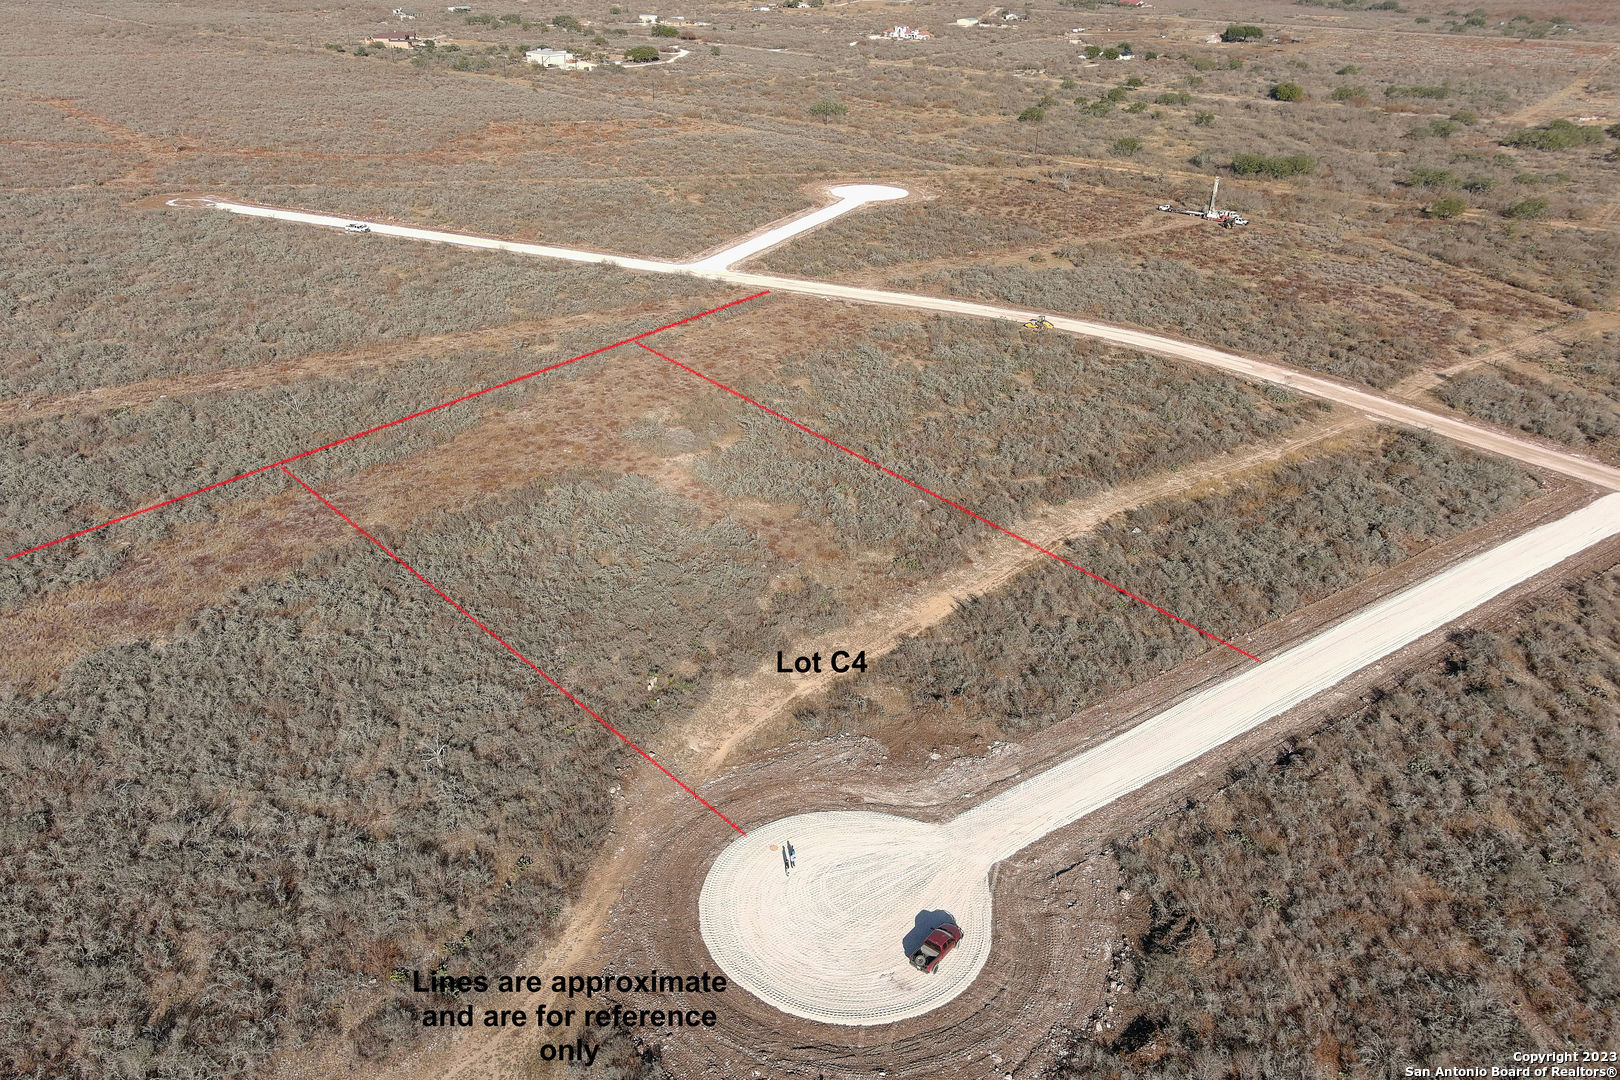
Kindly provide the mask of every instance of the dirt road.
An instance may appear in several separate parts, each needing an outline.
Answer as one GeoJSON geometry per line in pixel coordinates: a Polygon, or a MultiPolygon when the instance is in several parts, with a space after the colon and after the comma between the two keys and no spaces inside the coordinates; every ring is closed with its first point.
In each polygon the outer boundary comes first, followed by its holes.
{"type": "MultiPolygon", "coordinates": [[[[1611,490],[1620,490],[1620,472],[1573,454],[1454,417],[1390,399],[1382,395],[1275,364],[1254,360],[1208,347],[1144,332],[1066,317],[1052,317],[1057,331],[1104,339],[1132,348],[1198,363],[1346,405],[1364,416],[1432,430],[1464,443],[1515,458],[1549,470],[1570,475],[1611,490]]],[[[793,900],[816,906],[827,915],[842,909],[849,898],[844,886],[859,890],[872,886],[880,865],[888,868],[867,899],[884,910],[894,908],[894,897],[882,891],[895,888],[907,893],[907,901],[938,894],[956,907],[950,914],[974,923],[981,917],[985,932],[971,937],[951,967],[969,977],[982,965],[989,949],[989,891],[982,874],[967,875],[971,888],[956,898],[932,881],[927,867],[902,867],[904,873],[890,873],[895,865],[889,858],[895,829],[910,829],[914,822],[902,825],[884,815],[853,815],[858,818],[875,817],[884,822],[880,830],[869,821],[849,825],[851,851],[865,851],[847,860],[823,860],[823,852],[833,852],[839,830],[846,827],[835,821],[800,822],[810,840],[810,855],[800,857],[800,871],[828,867],[829,875],[796,872],[797,876],[772,879],[768,873],[760,875],[750,859],[739,857],[747,872],[737,875],[751,886],[780,881],[784,898],[790,881],[795,890],[822,890],[815,896],[806,895],[793,900]],[[984,950],[975,959],[975,948],[984,950]]],[[[610,265],[647,272],[689,274],[722,283],[786,292],[970,317],[1022,322],[1037,313],[975,302],[735,271],[724,268],[733,264],[731,256],[748,244],[739,244],[692,264],[642,259],[373,222],[355,222],[351,219],[199,199],[193,203],[257,217],[274,218],[341,229],[364,224],[373,233],[587,263],[610,265]]],[[[877,996],[843,993],[834,1002],[816,998],[813,986],[807,999],[804,987],[771,988],[769,971],[733,976],[765,1000],[796,1015],[848,1024],[872,1023],[872,1014],[887,1020],[920,1014],[938,1006],[961,990],[934,979],[923,990],[915,993],[905,987],[903,939],[913,927],[874,926],[865,927],[865,944],[851,947],[868,958],[873,983],[883,979],[886,992],[877,996]]],[[[767,903],[750,908],[727,902],[713,905],[733,921],[728,929],[715,929],[717,937],[733,934],[731,948],[717,947],[705,924],[705,937],[718,960],[723,954],[742,967],[755,963],[777,946],[767,903]],[[758,918],[746,914],[750,909],[758,913],[758,918]]],[[[1028,818],[1027,808],[1010,810],[1012,824],[1000,844],[983,838],[995,835],[995,830],[980,830],[971,850],[973,864],[987,871],[1003,847],[1036,828],[1036,837],[1057,826],[1045,817],[1028,818]]],[[[754,728],[733,726],[736,735],[695,747],[708,751],[708,761],[712,766],[726,760],[754,728]]],[[[1139,751],[1151,757],[1150,751],[1162,756],[1173,749],[1199,746],[1196,732],[1184,738],[1162,738],[1139,751]]],[[[1276,685],[1258,688],[1275,697],[1298,685],[1273,662],[1255,670],[1276,673],[1276,685]]],[[[933,608],[924,605],[911,614],[921,620],[941,618],[949,609],[949,603],[936,596],[933,608]]],[[[1219,736],[1213,747],[1254,725],[1227,717],[1226,721],[1241,725],[1230,732],[1200,728],[1206,739],[1219,736]]],[[[1127,792],[1163,774],[1150,768],[1136,768],[1127,792]]],[[[580,955],[581,939],[572,934],[558,945],[558,953],[572,957],[580,955]]],[[[610,873],[603,880],[602,899],[610,902],[622,878],[610,873]]],[[[1347,673],[1367,664],[1339,655],[1328,664],[1330,675],[1335,663],[1347,673]]],[[[738,843],[745,845],[756,838],[767,851],[774,831],[769,827],[738,843]]],[[[1059,815],[1076,811],[1074,804],[1059,800],[1052,804],[1059,815]]],[[[1406,614],[1411,618],[1433,616],[1444,607],[1406,614]]],[[[590,912],[581,911],[583,929],[595,924],[590,912]]],[[[1058,768],[1065,768],[1074,761],[1090,760],[1101,747],[1058,768]]],[[[1400,647],[1409,637],[1390,645],[1379,657],[1400,647]]],[[[477,1057],[488,1064],[493,1046],[477,1057]]],[[[1014,788],[991,802],[996,803],[1013,795],[1014,788]]],[[[930,829],[954,829],[956,822],[946,826],[928,825],[930,829]]],[[[1086,777],[1069,780],[1086,788],[1086,777]]],[[[755,238],[767,237],[778,230],[768,229],[755,238]]],[[[912,912],[921,912],[925,904],[912,906],[912,912]]],[[[804,841],[794,836],[795,841],[804,851],[804,841]]],[[[729,851],[715,866],[719,867],[730,855],[729,851]]],[[[779,863],[769,867],[781,874],[779,863]]],[[[780,238],[802,231],[795,228],[780,238]]],[[[371,242],[363,237],[355,237],[356,242],[371,242]]],[[[1042,776],[1063,774],[1058,769],[1042,776]]],[[[908,848],[918,847],[915,836],[908,848]]],[[[915,917],[903,912],[908,923],[915,917]]],[[[1043,802],[1030,795],[1033,804],[1043,802]]],[[[1298,650],[1285,655],[1296,657],[1298,650]]],[[[464,1059],[458,1065],[472,1064],[464,1059]]]]}
{"type": "MultiPolygon", "coordinates": [[[[865,651],[869,662],[946,619],[961,601],[996,590],[1022,570],[1048,558],[1042,552],[998,533],[958,566],[947,571],[926,588],[909,592],[797,646],[801,652],[865,651]]],[[[1116,514],[1278,461],[1305,448],[1367,424],[1361,417],[1340,417],[1335,421],[1193,465],[1180,471],[1160,474],[1059,506],[1050,507],[1017,523],[1013,531],[1049,549],[1090,530],[1116,514]]],[[[746,742],[782,720],[797,703],[822,692],[830,685],[826,677],[793,677],[787,684],[771,660],[752,673],[721,685],[680,727],[659,742],[668,754],[701,755],[688,771],[699,779],[714,776],[746,742]]]]}
{"type": "Polygon", "coordinates": [[[754,235],[735,242],[715,254],[687,264],[696,272],[723,271],[747,259],[777,246],[802,233],[818,227],[869,202],[898,200],[908,197],[910,193],[904,188],[869,184],[836,186],[829,189],[829,194],[837,197],[837,201],[827,206],[767,227],[754,235]]]}

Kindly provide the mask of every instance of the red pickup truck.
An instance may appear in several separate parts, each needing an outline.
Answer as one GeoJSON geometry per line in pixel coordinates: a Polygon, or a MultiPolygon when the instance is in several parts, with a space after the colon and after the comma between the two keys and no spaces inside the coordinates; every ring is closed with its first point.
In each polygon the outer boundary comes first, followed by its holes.
{"type": "Polygon", "coordinates": [[[932,973],[944,956],[956,946],[964,937],[963,931],[956,925],[948,923],[936,929],[928,935],[910,959],[912,966],[924,972],[932,973]]]}

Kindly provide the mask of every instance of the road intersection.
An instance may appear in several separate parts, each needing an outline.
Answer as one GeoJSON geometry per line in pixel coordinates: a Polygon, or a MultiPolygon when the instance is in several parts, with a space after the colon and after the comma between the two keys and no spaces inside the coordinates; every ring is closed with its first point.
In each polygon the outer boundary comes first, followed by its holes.
{"type": "MultiPolygon", "coordinates": [[[[796,217],[714,254],[692,262],[655,260],[241,203],[205,196],[172,199],[170,206],[216,209],[243,215],[342,229],[361,223],[377,234],[654,273],[684,274],[742,287],[1022,324],[1044,313],[979,302],[734,270],[738,263],[868,203],[903,198],[906,189],[881,185],[848,185],[830,189],[839,201],[818,211],[796,217]]],[[[1282,365],[1144,331],[1060,315],[1047,315],[1055,330],[1191,362],[1333,402],[1398,426],[1427,430],[1457,442],[1575,478],[1608,490],[1620,491],[1620,470],[1548,444],[1523,438],[1460,417],[1415,406],[1366,389],[1282,365]]]]}

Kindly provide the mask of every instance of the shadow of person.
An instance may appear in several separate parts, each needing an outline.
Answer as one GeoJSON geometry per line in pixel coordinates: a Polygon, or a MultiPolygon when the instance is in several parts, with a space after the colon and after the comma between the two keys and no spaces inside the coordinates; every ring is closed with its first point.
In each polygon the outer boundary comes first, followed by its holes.
{"type": "Polygon", "coordinates": [[[955,922],[954,916],[944,910],[924,910],[917,914],[913,927],[904,937],[902,943],[903,951],[907,958],[916,952],[928,935],[941,926],[955,922]]]}

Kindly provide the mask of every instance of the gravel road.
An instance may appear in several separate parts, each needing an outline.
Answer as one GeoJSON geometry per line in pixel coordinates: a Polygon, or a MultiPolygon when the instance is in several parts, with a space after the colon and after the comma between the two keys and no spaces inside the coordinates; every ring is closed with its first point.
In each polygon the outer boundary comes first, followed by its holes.
{"type": "MultiPolygon", "coordinates": [[[[649,272],[686,274],[745,287],[1021,323],[1040,313],[977,302],[730,270],[725,268],[870,201],[903,197],[905,189],[871,185],[851,185],[832,189],[841,201],[819,211],[795,218],[709,257],[685,263],[646,259],[239,203],[207,196],[171,199],[171,206],[225,210],[232,213],[342,229],[365,224],[371,233],[649,272]]],[[[1545,443],[1522,438],[1456,416],[1423,409],[1358,387],[1275,364],[1146,332],[1063,316],[1048,316],[1057,331],[1105,340],[1147,352],[1182,359],[1339,403],[1373,418],[1406,427],[1426,429],[1456,441],[1620,492],[1620,470],[1545,443]]]]}
{"type": "Polygon", "coordinates": [[[989,874],[994,866],[1046,834],[1063,827],[1239,736],[1620,530],[1620,495],[1609,495],[1557,521],[1527,532],[1363,610],[1309,640],[1180,703],[1107,742],[1071,758],[938,825],[875,812],[827,812],[792,816],[752,830],[722,851],[705,880],[699,903],[701,933],[711,954],[733,982],[786,1013],[825,1023],[878,1025],[930,1012],[965,990],[985,964],[992,946],[989,874]],[[956,921],[967,938],[931,976],[910,969],[905,954],[912,940],[943,921],[956,921]],[[798,863],[789,875],[783,868],[779,845],[791,839],[798,863]]]}

